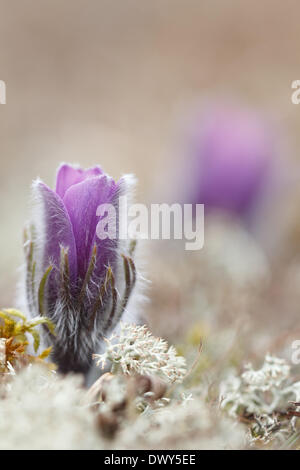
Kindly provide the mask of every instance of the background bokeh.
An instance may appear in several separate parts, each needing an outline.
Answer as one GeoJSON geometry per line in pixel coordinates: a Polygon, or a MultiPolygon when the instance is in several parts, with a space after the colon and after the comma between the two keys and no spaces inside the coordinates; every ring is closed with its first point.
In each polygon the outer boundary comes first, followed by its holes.
{"type": "MultiPolygon", "coordinates": [[[[291,82],[299,78],[299,21],[300,5],[298,1],[257,0],[250,2],[227,0],[141,0],[0,0],[0,78],[7,84],[7,105],[0,105],[0,219],[1,223],[0,290],[1,306],[13,305],[19,266],[22,262],[22,228],[30,210],[29,196],[31,180],[38,176],[49,184],[53,184],[56,167],[61,161],[76,162],[84,166],[99,164],[112,176],[117,177],[124,173],[135,173],[139,181],[137,195],[140,203],[173,194],[174,168],[181,157],[183,129],[190,110],[203,100],[227,98],[255,108],[266,114],[279,132],[281,157],[286,168],[298,168],[300,137],[300,107],[291,103],[291,82]]],[[[153,283],[154,300],[150,309],[160,318],[164,311],[178,308],[177,300],[183,285],[179,273],[173,270],[174,256],[166,254],[164,245],[165,260],[159,253],[159,264],[152,255],[148,262],[149,276],[153,283]]],[[[283,241],[276,235],[276,208],[272,207],[264,219],[267,227],[269,218],[273,220],[272,230],[267,231],[268,243],[274,237],[277,242],[292,246],[290,257],[297,256],[299,226],[297,222],[297,172],[293,171],[294,191],[277,217],[285,216],[288,235],[283,241]]],[[[291,302],[289,309],[295,313],[298,298],[290,294],[297,288],[289,282],[298,277],[289,271],[288,286],[284,298],[291,302]]],[[[269,297],[286,306],[275,283],[270,288],[269,297]]],[[[193,261],[189,254],[184,261],[186,271],[193,261]]],[[[274,314],[270,306],[264,310],[270,316],[274,314]]],[[[154,242],[147,250],[159,250],[154,242]]],[[[281,292],[283,280],[277,280],[281,292]]],[[[277,246],[274,252],[281,252],[283,248],[277,246]]]]}

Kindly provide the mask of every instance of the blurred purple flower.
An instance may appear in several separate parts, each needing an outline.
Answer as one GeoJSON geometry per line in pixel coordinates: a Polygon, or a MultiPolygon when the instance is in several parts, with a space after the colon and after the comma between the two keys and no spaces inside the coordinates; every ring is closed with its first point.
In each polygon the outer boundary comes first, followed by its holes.
{"type": "Polygon", "coordinates": [[[269,183],[269,179],[272,167],[272,161],[275,154],[273,135],[263,120],[251,111],[228,107],[212,107],[196,121],[192,128],[188,158],[185,163],[188,167],[189,180],[187,198],[185,202],[205,204],[206,210],[217,209],[226,210],[247,218],[255,207],[269,183]]]}
{"type": "Polygon", "coordinates": [[[52,358],[63,372],[72,371],[87,372],[92,362],[92,355],[98,348],[104,334],[115,327],[122,316],[135,283],[135,267],[128,247],[117,238],[100,240],[95,231],[100,218],[96,215],[99,204],[113,204],[118,215],[119,196],[126,194],[129,187],[128,177],[123,177],[120,181],[116,182],[97,167],[86,170],[65,164],[58,169],[55,192],[39,180],[33,183],[33,194],[38,208],[33,225],[25,243],[27,267],[26,292],[27,304],[31,315],[46,315],[56,326],[56,336],[51,335],[48,330],[44,329],[45,343],[53,346],[52,358]],[[119,300],[117,292],[123,292],[123,296],[119,300]]]}

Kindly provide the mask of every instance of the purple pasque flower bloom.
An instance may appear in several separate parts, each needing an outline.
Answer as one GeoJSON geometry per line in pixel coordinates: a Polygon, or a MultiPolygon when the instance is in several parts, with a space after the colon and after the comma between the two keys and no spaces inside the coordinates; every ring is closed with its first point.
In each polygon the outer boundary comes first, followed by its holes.
{"type": "Polygon", "coordinates": [[[248,219],[253,210],[260,201],[265,190],[269,189],[274,158],[276,154],[274,146],[274,135],[264,120],[253,111],[232,106],[216,105],[205,110],[194,122],[191,129],[185,163],[189,176],[188,202],[205,204],[205,210],[221,209],[248,219]]]}
{"type": "MultiPolygon", "coordinates": [[[[133,245],[119,239],[118,235],[112,239],[108,238],[101,240],[96,234],[98,221],[97,208],[103,204],[112,204],[118,216],[119,204],[119,197],[126,195],[130,188],[130,176],[125,176],[116,182],[102,171],[100,167],[94,167],[86,170],[62,163],[57,172],[55,192],[38,179],[33,185],[33,195],[37,206],[33,224],[27,234],[25,246],[26,258],[26,295],[28,308],[31,315],[45,315],[56,325],[56,333],[54,337],[45,327],[43,331],[45,343],[52,346],[52,358],[62,372],[88,372],[92,362],[92,355],[98,348],[104,336],[116,326],[125,310],[136,281],[136,273],[133,258],[133,245]]],[[[117,230],[119,222],[117,218],[116,224],[117,230]]]]}

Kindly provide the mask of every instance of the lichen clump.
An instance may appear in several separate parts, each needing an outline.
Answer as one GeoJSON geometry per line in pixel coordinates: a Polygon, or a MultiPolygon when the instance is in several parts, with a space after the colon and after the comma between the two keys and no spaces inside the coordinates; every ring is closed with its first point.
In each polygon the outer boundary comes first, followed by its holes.
{"type": "Polygon", "coordinates": [[[249,441],[252,446],[257,442],[268,444],[272,442],[282,443],[296,434],[296,418],[295,407],[293,403],[297,404],[300,400],[300,381],[293,382],[291,375],[291,368],[285,360],[268,354],[265,358],[264,362],[261,368],[256,371],[251,364],[247,364],[243,373],[239,376],[233,373],[221,384],[220,394],[221,406],[232,418],[239,419],[248,424],[249,436],[249,441]]]}
{"type": "Polygon", "coordinates": [[[122,324],[120,334],[111,336],[107,341],[106,351],[102,354],[95,354],[94,357],[97,361],[97,365],[103,368],[110,362],[113,364],[115,370],[119,366],[124,374],[159,375],[168,382],[174,383],[182,381],[186,373],[186,364],[185,359],[177,354],[176,349],[172,346],[168,346],[167,342],[161,338],[154,337],[150,332],[145,325],[141,326],[126,324],[122,324]]]}

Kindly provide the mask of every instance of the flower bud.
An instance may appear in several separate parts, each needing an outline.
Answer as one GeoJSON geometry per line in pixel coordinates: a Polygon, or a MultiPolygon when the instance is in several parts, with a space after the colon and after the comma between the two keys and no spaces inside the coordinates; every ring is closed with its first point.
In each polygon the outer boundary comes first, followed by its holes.
{"type": "Polygon", "coordinates": [[[136,271],[133,256],[132,244],[118,237],[119,217],[119,197],[127,195],[130,188],[130,177],[126,176],[116,182],[97,167],[86,170],[65,164],[58,168],[55,192],[38,179],[33,185],[33,193],[36,209],[31,227],[27,230],[25,243],[26,263],[26,297],[28,309],[31,316],[41,315],[47,317],[56,327],[54,336],[46,326],[42,326],[45,345],[52,346],[51,360],[57,363],[60,371],[88,372],[92,361],[92,354],[98,350],[102,339],[107,333],[115,328],[127,307],[128,302],[136,283],[136,271]],[[116,237],[98,237],[97,226],[99,222],[98,209],[101,204],[109,204],[114,210],[115,217],[116,237]]]}

